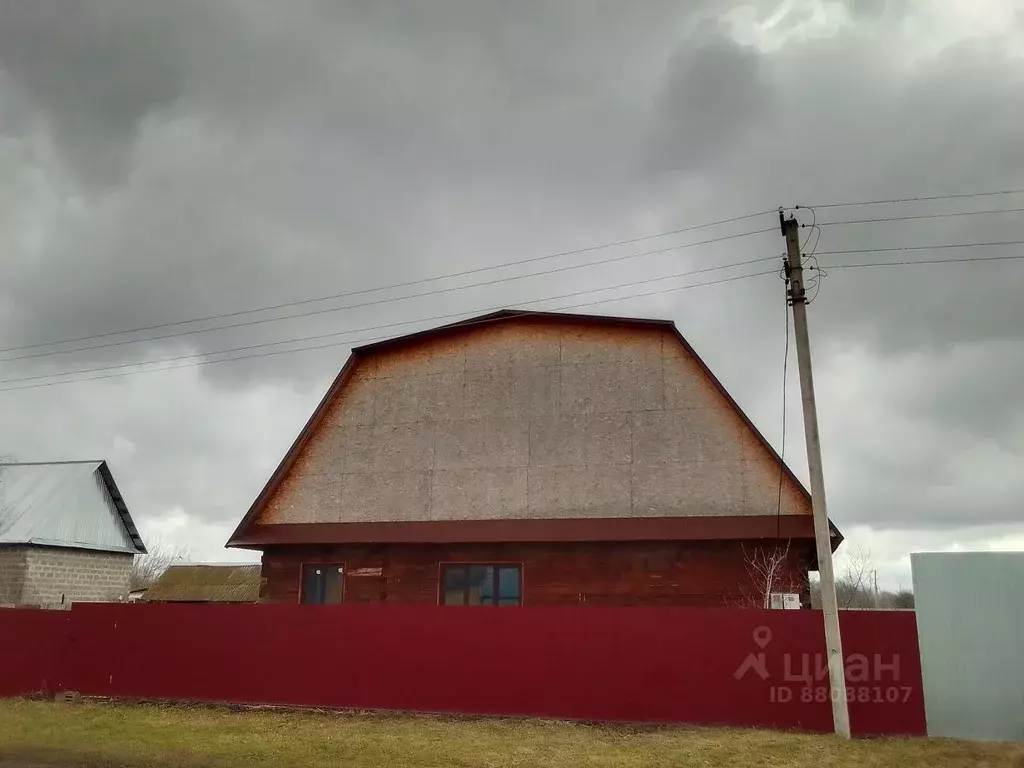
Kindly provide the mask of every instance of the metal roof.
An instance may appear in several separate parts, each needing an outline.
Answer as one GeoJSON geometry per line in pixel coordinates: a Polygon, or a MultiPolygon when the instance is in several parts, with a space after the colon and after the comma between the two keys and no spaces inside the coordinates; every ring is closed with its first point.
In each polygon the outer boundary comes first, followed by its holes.
{"type": "Polygon", "coordinates": [[[191,564],[171,565],[147,590],[143,599],[147,602],[236,602],[255,603],[259,597],[261,574],[261,566],[257,564],[227,565],[191,564]]]}
{"type": "Polygon", "coordinates": [[[38,463],[0,463],[0,544],[34,544],[137,554],[146,554],[146,549],[106,462],[102,460],[38,463]]]}

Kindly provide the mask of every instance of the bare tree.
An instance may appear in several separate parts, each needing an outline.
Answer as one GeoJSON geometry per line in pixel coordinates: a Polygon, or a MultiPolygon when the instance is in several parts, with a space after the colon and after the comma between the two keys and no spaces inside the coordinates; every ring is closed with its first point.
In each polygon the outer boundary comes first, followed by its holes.
{"type": "MultiPolygon", "coordinates": [[[[848,579],[844,576],[837,584],[837,598],[841,598],[840,606],[844,608],[857,609],[898,610],[912,610],[915,606],[913,592],[898,585],[896,591],[880,590],[874,593],[873,584],[869,587],[865,576],[860,588],[854,589],[857,582],[856,577],[848,579]]],[[[811,584],[811,608],[821,608],[820,584],[814,579],[811,584]]]]}
{"type": "Polygon", "coordinates": [[[740,598],[731,602],[744,607],[770,608],[772,593],[802,593],[805,589],[800,579],[795,578],[789,566],[789,556],[790,544],[787,540],[785,545],[771,548],[755,547],[749,550],[743,545],[744,566],[747,574],[747,583],[740,589],[740,598]]]}
{"type": "Polygon", "coordinates": [[[158,541],[148,546],[148,554],[136,556],[133,561],[130,576],[130,590],[147,588],[158,579],[167,568],[174,563],[187,560],[189,556],[188,550],[182,546],[158,541]]]}
{"type": "Polygon", "coordinates": [[[905,589],[900,589],[889,596],[891,607],[895,609],[901,609],[906,610],[915,608],[915,601],[913,592],[905,589]]]}
{"type": "Polygon", "coordinates": [[[876,608],[876,591],[873,584],[873,580],[875,573],[870,550],[866,550],[862,547],[858,547],[855,551],[848,555],[844,574],[836,583],[837,602],[840,608],[876,608]]]}

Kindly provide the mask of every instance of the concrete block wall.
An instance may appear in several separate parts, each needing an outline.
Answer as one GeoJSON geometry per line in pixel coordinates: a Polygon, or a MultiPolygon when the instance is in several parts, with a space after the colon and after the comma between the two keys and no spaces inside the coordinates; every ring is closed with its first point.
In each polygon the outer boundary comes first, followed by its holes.
{"type": "Polygon", "coordinates": [[[21,601],[25,564],[25,548],[7,545],[0,547],[0,606],[18,605],[21,601]]]}
{"type": "Polygon", "coordinates": [[[33,546],[19,548],[24,560],[22,571],[23,586],[19,600],[20,604],[52,608],[67,607],[74,602],[107,602],[127,599],[132,555],[79,549],[33,546]]]}
{"type": "MultiPolygon", "coordinates": [[[[361,360],[258,521],[262,523],[365,522],[478,519],[770,515],[777,514],[780,467],[670,330],[647,326],[595,326],[522,318],[379,353],[361,360]]],[[[787,476],[782,487],[782,514],[810,514],[809,505],[787,476]]]]}

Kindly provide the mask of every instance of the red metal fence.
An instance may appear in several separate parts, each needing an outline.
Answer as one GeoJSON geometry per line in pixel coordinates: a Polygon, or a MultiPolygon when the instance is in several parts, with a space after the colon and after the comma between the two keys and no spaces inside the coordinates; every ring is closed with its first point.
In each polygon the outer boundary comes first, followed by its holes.
{"type": "MultiPolygon", "coordinates": [[[[765,611],[707,608],[522,607],[515,609],[373,606],[79,604],[69,612],[0,611],[0,695],[62,689],[102,696],[549,717],[617,721],[670,722],[832,730],[821,615],[815,611],[765,611]]],[[[926,733],[914,613],[852,612],[841,615],[852,728],[861,735],[926,733]]]]}
{"type": "Polygon", "coordinates": [[[0,608],[0,697],[19,695],[41,691],[55,691],[58,685],[56,678],[65,661],[64,654],[68,651],[67,632],[70,622],[70,613],[65,611],[51,611],[28,609],[12,609],[0,608]]]}

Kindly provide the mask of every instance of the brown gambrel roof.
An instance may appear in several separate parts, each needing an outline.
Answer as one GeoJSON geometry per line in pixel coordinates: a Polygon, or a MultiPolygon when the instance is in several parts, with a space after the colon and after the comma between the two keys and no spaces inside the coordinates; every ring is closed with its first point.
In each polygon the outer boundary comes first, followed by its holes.
{"type": "MultiPolygon", "coordinates": [[[[445,325],[354,348],[350,356],[283,459],[226,544],[229,547],[263,546],[270,543],[265,536],[252,535],[251,525],[262,511],[319,425],[333,399],[343,389],[357,362],[378,353],[464,332],[467,328],[510,321],[522,318],[549,320],[561,323],[589,326],[648,327],[671,331],[732,408],[761,443],[809,503],[810,495],[807,490],[679,331],[672,320],[620,317],[506,309],[445,325]]],[[[842,534],[830,522],[834,550],[842,540],[842,534]]],[[[389,525],[409,525],[402,522],[389,525]]]]}

